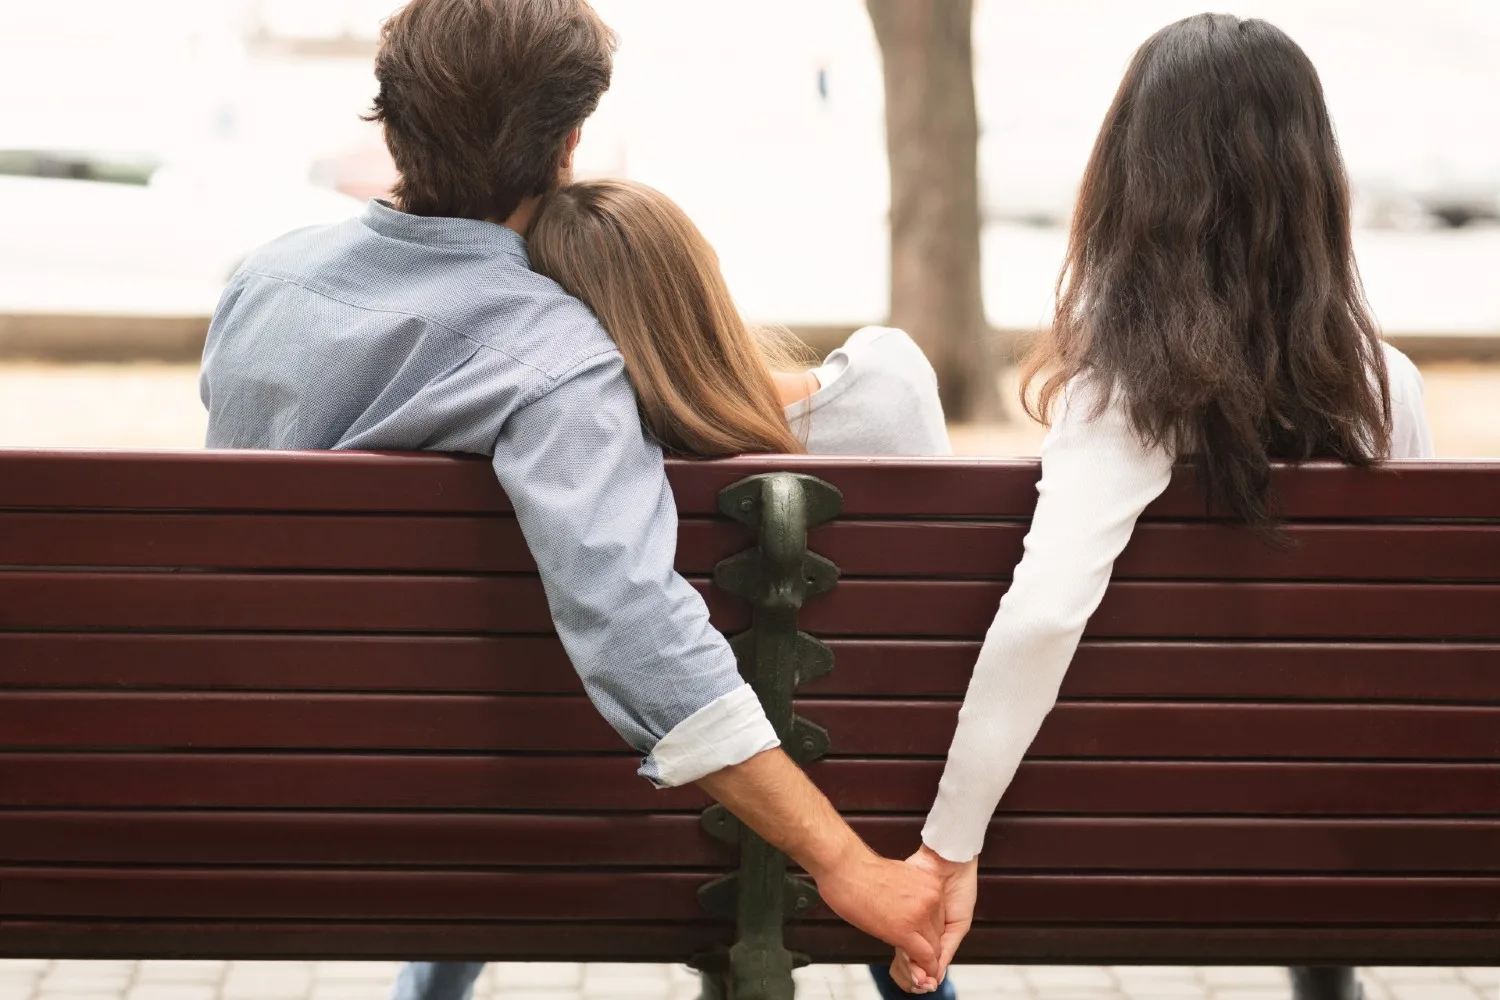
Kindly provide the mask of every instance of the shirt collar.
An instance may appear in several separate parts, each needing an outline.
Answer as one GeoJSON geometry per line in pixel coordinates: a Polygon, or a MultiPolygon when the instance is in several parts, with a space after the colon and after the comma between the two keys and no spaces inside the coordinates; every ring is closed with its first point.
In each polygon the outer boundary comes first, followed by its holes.
{"type": "Polygon", "coordinates": [[[363,224],[374,231],[389,238],[431,247],[498,252],[514,258],[529,268],[529,260],[523,236],[504,226],[482,220],[420,216],[402,212],[383,199],[370,199],[361,217],[363,224]]]}

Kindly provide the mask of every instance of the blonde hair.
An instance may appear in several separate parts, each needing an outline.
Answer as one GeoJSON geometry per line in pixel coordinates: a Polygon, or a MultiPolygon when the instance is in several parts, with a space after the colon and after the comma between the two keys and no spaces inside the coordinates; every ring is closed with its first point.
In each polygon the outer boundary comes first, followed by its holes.
{"type": "Polygon", "coordinates": [[[619,348],[639,400],[644,426],[666,451],[684,456],[713,457],[755,452],[785,453],[806,451],[788,425],[771,376],[771,367],[792,361],[788,345],[768,331],[758,336],[742,320],[721,274],[715,252],[681,208],[661,192],[639,183],[617,180],[591,180],[566,186],[547,196],[527,235],[531,265],[589,306],[619,348]]]}

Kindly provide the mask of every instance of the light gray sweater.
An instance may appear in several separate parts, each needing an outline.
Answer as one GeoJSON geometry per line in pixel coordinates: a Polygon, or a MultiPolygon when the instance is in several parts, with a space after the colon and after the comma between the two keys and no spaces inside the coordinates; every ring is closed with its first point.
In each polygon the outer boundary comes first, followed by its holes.
{"type": "Polygon", "coordinates": [[[830,354],[823,365],[813,371],[821,388],[804,400],[786,408],[786,417],[794,432],[813,454],[922,456],[952,454],[934,370],[916,343],[903,330],[868,326],[853,333],[845,345],[830,354]]]}

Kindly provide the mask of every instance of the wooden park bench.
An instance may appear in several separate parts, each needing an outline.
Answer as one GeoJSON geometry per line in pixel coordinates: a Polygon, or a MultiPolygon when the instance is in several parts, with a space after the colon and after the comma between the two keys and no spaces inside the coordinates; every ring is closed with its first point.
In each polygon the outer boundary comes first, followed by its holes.
{"type": "MultiPolygon", "coordinates": [[[[788,997],[785,946],[818,962],[882,959],[887,949],[833,919],[784,863],[692,788],[656,792],[634,774],[638,762],[591,708],[554,637],[535,568],[486,461],[435,454],[0,452],[0,955],[687,961],[721,973],[735,939],[734,996],[788,997]]],[[[987,841],[978,918],[960,961],[1017,963],[1500,964],[1500,465],[1428,463],[1361,472],[1321,465],[1277,472],[1291,545],[1275,548],[1245,530],[1208,521],[1186,475],[1147,513],[987,841]]],[[[1035,497],[1036,463],[972,460],[833,460],[799,457],[671,465],[681,522],[679,568],[700,586],[792,751],[874,847],[897,856],[915,848],[977,648],[1015,564],[1035,497]]]]}

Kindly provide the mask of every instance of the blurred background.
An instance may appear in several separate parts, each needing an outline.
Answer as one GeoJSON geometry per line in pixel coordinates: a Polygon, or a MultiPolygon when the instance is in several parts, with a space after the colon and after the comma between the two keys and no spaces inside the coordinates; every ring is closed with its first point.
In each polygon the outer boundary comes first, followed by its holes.
{"type": "MultiPolygon", "coordinates": [[[[973,384],[953,413],[955,445],[971,454],[1034,455],[1043,434],[1015,406],[1014,352],[1047,323],[1073,198],[1097,128],[1133,49],[1160,26],[1204,9],[1191,0],[592,0],[621,38],[613,87],[585,129],[577,166],[584,175],[629,177],[658,186],[683,204],[715,245],[739,305],[752,321],[788,326],[823,351],[854,327],[895,317],[930,349],[955,348],[973,384]],[[927,268],[921,253],[892,269],[893,245],[947,244],[960,266],[927,268]],[[932,210],[892,225],[892,189],[902,187],[932,210]],[[944,21],[941,46],[919,39],[922,18],[944,21]],[[892,151],[916,152],[917,170],[891,172],[892,151]]],[[[0,0],[0,446],[200,447],[206,423],[196,384],[202,338],[223,284],[253,247],[292,228],[346,218],[395,179],[377,129],[359,120],[375,93],[372,65],[380,24],[399,0],[0,0]]],[[[1269,18],[1300,42],[1320,69],[1356,193],[1357,253],[1373,308],[1388,337],[1422,365],[1439,455],[1500,457],[1500,0],[1224,0],[1231,13],[1269,18]]],[[[961,988],[1024,994],[1089,987],[1092,995],[1285,997],[1285,976],[1277,970],[1186,970],[1129,994],[1125,971],[961,968],[961,988]]],[[[198,962],[214,996],[386,997],[394,967],[345,963],[230,970],[198,962]]],[[[1363,977],[1369,1000],[1494,997],[1494,971],[1421,969],[1363,977]]],[[[813,996],[868,988],[864,970],[820,967],[802,973],[813,996]]],[[[480,996],[517,988],[515,967],[490,970],[480,996]]],[[[107,991],[94,971],[89,994],[116,995],[139,974],[122,972],[107,991]]],[[[694,995],[694,980],[674,972],[675,995],[694,995]]],[[[186,983],[192,969],[156,970],[161,975],[186,983]]]]}
{"type": "MultiPolygon", "coordinates": [[[[394,180],[377,128],[359,120],[375,91],[371,67],[380,23],[396,0],[0,0],[0,445],[198,445],[204,428],[194,371],[204,329],[223,283],[252,247],[290,228],[348,217],[394,180]]],[[[898,55],[900,14],[885,13],[897,37],[877,37],[880,0],[594,0],[621,38],[614,85],[583,134],[581,173],[631,177],[659,187],[682,203],[715,244],[740,305],[750,320],[790,326],[821,349],[855,326],[903,314],[891,270],[886,76],[881,58],[898,55]]],[[[1223,5],[1238,15],[1267,17],[1296,37],[1320,69],[1356,192],[1357,252],[1373,307],[1388,336],[1423,365],[1441,454],[1500,455],[1500,0],[1244,0],[1223,5]]],[[[964,409],[958,441],[967,451],[1033,453],[1040,434],[1016,414],[1006,363],[1017,344],[1046,323],[1074,193],[1098,125],[1133,48],[1163,24],[1202,9],[1198,0],[972,0],[931,0],[965,8],[977,130],[976,249],[984,331],[952,328],[924,334],[988,340],[999,409],[964,409]]],[[[946,100],[893,78],[891,100],[946,100]]]]}

